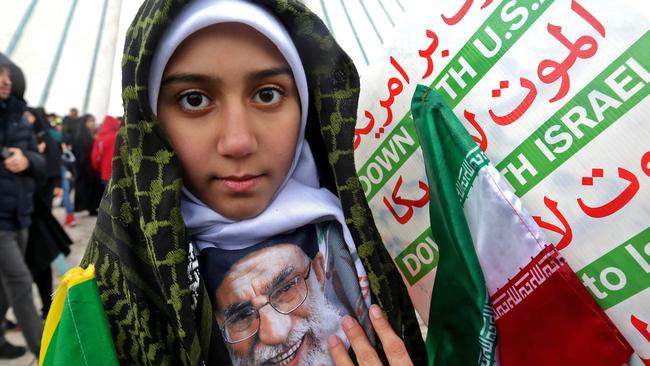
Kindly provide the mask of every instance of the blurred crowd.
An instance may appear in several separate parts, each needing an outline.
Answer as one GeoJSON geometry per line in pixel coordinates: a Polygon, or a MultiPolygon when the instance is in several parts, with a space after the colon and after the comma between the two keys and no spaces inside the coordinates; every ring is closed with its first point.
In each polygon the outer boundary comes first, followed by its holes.
{"type": "Polygon", "coordinates": [[[76,225],[75,213],[87,211],[89,215],[96,215],[100,200],[111,173],[111,163],[116,135],[121,121],[120,117],[105,116],[99,125],[92,114],[80,115],[77,108],[71,108],[66,116],[49,113],[42,107],[29,107],[24,99],[25,77],[20,68],[0,52],[0,323],[0,359],[18,358],[27,352],[26,348],[10,344],[4,337],[5,329],[20,328],[30,351],[38,356],[44,320],[49,310],[53,288],[52,264],[56,263],[60,275],[68,268],[65,259],[72,242],[62,227],[76,225]],[[52,207],[56,196],[66,211],[65,221],[59,223],[52,213],[52,207]],[[37,285],[43,306],[40,312],[35,308],[32,290],[33,282],[37,285]],[[9,308],[13,309],[17,325],[5,318],[9,308]]]}

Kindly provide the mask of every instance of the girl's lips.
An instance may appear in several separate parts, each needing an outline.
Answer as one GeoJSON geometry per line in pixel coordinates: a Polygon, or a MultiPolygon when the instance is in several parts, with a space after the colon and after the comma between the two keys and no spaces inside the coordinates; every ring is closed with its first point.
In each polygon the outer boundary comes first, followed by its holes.
{"type": "Polygon", "coordinates": [[[260,182],[262,175],[256,176],[249,176],[237,177],[233,176],[220,178],[219,179],[228,190],[238,193],[243,193],[252,190],[260,182]]]}

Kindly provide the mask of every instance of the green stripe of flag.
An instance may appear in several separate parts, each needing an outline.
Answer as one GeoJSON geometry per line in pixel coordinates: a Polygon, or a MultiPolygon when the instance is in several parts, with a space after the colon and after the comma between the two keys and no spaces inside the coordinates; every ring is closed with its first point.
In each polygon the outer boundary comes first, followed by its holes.
{"type": "MultiPolygon", "coordinates": [[[[414,95],[411,108],[417,132],[422,146],[430,192],[430,217],[433,237],[439,248],[439,262],[431,300],[427,339],[426,343],[430,365],[460,366],[477,365],[484,357],[488,364],[493,364],[494,354],[483,350],[480,343],[481,330],[485,321],[483,314],[489,300],[484,279],[464,214],[456,182],[466,157],[475,151],[476,144],[462,126],[440,95],[424,86],[419,85],[414,95]]],[[[477,175],[471,173],[472,180],[477,175]]]]}
{"type": "Polygon", "coordinates": [[[42,365],[52,366],[87,365],[100,366],[119,365],[114,348],[110,332],[96,283],[94,278],[75,285],[69,288],[61,314],[61,317],[51,338],[42,365]]]}

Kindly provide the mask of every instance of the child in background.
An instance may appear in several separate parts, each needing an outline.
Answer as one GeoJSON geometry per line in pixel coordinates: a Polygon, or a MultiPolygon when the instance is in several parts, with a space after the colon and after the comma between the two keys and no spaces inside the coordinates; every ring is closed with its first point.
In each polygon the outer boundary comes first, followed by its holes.
{"type": "Polygon", "coordinates": [[[358,355],[372,346],[383,359],[382,345],[397,343],[386,356],[390,362],[405,364],[402,342],[388,329],[392,326],[402,338],[415,365],[427,363],[419,326],[403,282],[380,238],[355,172],[352,146],[359,88],[357,71],[320,20],[299,1],[196,0],[188,3],[145,1],[127,34],[123,71],[125,116],[119,134],[112,175],[100,209],[97,224],[82,265],[93,263],[120,363],[145,365],[250,364],[331,364],[346,361],[350,343],[358,355]],[[317,322],[316,298],[322,296],[340,321],[317,322]],[[388,319],[384,321],[376,304],[380,305],[388,319]],[[381,342],[374,340],[373,324],[381,342]]]}

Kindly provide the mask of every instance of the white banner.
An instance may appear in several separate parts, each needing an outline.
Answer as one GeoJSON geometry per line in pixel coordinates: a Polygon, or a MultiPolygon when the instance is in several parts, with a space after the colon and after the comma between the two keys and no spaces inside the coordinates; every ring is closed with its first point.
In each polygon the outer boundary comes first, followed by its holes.
{"type": "Polygon", "coordinates": [[[418,84],[431,86],[441,93],[460,120],[504,177],[585,285],[642,359],[650,361],[650,176],[650,52],[650,6],[642,1],[532,0],[455,0],[451,1],[416,1],[406,18],[408,22],[397,26],[395,41],[387,45],[385,57],[373,61],[362,79],[355,144],[355,157],[359,177],[383,239],[402,274],[418,311],[426,323],[439,252],[431,237],[428,207],[428,186],[419,144],[409,110],[414,90],[418,84]]]}

